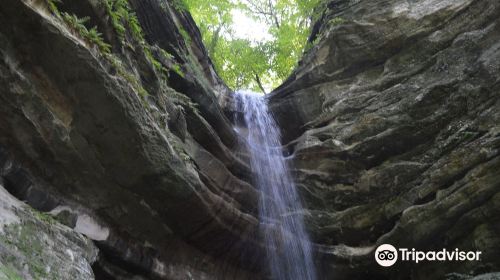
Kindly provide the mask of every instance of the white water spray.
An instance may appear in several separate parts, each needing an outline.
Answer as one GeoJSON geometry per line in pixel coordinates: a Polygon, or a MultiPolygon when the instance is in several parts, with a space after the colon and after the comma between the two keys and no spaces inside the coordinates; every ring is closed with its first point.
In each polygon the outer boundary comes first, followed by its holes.
{"type": "Polygon", "coordinates": [[[303,218],[298,213],[302,208],[301,203],[292,178],[281,149],[280,131],[267,106],[265,99],[258,94],[246,92],[238,92],[237,98],[240,109],[244,114],[244,118],[247,129],[245,135],[247,148],[250,154],[251,167],[255,177],[254,183],[268,199],[260,199],[259,208],[259,213],[261,224],[261,230],[266,246],[272,278],[278,280],[316,280],[316,274],[312,256],[312,250],[308,235],[305,229],[303,218]]]}

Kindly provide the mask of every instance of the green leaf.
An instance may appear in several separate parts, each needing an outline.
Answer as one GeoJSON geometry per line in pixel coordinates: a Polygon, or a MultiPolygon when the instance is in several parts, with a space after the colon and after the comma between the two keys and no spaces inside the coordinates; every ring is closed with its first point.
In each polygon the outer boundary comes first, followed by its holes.
{"type": "Polygon", "coordinates": [[[262,90],[262,85],[269,88],[278,86],[283,80],[287,78],[296,66],[306,47],[311,22],[315,15],[315,9],[323,0],[184,0],[185,4],[197,23],[210,56],[219,74],[228,85],[234,89],[245,89],[262,90]],[[273,38],[269,41],[255,42],[235,37],[233,27],[234,20],[232,14],[233,10],[240,10],[256,20],[266,23],[269,27],[269,32],[273,38]]]}

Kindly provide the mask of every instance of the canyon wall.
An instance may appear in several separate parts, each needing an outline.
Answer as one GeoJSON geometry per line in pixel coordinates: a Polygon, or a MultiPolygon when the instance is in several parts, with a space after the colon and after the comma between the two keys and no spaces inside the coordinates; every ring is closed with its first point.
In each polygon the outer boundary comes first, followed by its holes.
{"type": "Polygon", "coordinates": [[[320,21],[315,25],[310,40],[314,44],[291,77],[268,98],[284,133],[283,139],[307,206],[304,212],[316,243],[321,244],[320,248],[323,270],[333,276],[344,275],[339,279],[370,278],[375,274],[384,279],[442,279],[446,275],[454,272],[472,275],[499,270],[500,234],[499,222],[500,184],[500,5],[499,1],[439,0],[413,1],[386,0],[382,1],[330,1],[320,21]],[[390,269],[378,267],[373,260],[374,247],[384,243],[426,251],[443,248],[482,251],[481,262],[426,262],[417,264],[399,263],[390,269]]]}
{"type": "MultiPolygon", "coordinates": [[[[19,279],[264,279],[268,276],[263,245],[258,233],[257,203],[262,194],[252,186],[252,173],[238,137],[231,125],[235,113],[231,93],[214,71],[195,23],[179,1],[151,0],[81,0],[77,1],[21,0],[1,0],[0,11],[0,278],[19,279]]],[[[284,147],[306,206],[298,215],[304,215],[315,244],[315,259],[322,279],[440,279],[452,273],[475,275],[499,270],[500,156],[500,103],[499,84],[500,56],[500,3],[492,0],[364,0],[329,0],[317,8],[320,18],[311,29],[310,48],[290,78],[267,98],[282,129],[284,147]],[[372,256],[376,246],[384,243],[425,250],[445,247],[482,251],[482,262],[401,264],[386,270],[377,266],[372,256]]]]}
{"type": "MultiPolygon", "coordinates": [[[[255,217],[258,193],[251,185],[248,164],[233,154],[239,141],[221,107],[229,91],[217,76],[202,44],[199,33],[190,15],[170,2],[155,0],[138,0],[119,6],[123,1],[67,1],[61,2],[8,0],[0,2],[0,107],[1,185],[19,199],[27,202],[33,209],[10,199],[2,200],[2,206],[10,211],[0,213],[2,227],[9,228],[20,237],[3,236],[0,259],[3,271],[23,278],[62,279],[89,279],[89,273],[99,279],[217,279],[223,276],[230,279],[254,279],[260,277],[262,248],[256,236],[258,221],[255,217]],[[66,262],[49,262],[43,254],[37,256],[35,261],[22,262],[37,252],[32,248],[18,244],[28,238],[38,238],[38,233],[52,223],[66,225],[65,233],[75,244],[62,251],[61,259],[75,257],[87,270],[78,269],[79,276],[69,276],[65,270],[66,262]],[[10,219],[15,208],[44,212],[55,219],[40,222],[43,227],[32,226],[26,233],[20,232],[26,227],[24,218],[10,219]],[[100,41],[87,34],[94,25],[102,35],[100,41]],[[98,250],[89,256],[77,252],[98,250]]],[[[66,247],[58,239],[46,238],[51,247],[42,242],[37,250],[50,251],[54,247],[66,247]]]]}

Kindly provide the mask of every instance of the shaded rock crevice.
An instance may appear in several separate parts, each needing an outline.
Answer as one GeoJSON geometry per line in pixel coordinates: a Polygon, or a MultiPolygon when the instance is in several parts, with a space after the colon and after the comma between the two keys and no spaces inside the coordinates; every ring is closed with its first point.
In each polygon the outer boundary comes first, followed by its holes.
{"type": "MultiPolygon", "coordinates": [[[[239,137],[233,129],[241,116],[232,94],[215,72],[192,17],[174,1],[154,0],[129,0],[128,9],[135,14],[142,36],[135,33],[126,19],[120,19],[126,30],[120,33],[104,1],[63,1],[56,5],[60,12],[88,18],[86,29],[95,26],[111,49],[104,52],[53,10],[45,0],[3,0],[0,4],[0,117],[0,207],[0,276],[11,274],[34,278],[50,270],[63,279],[266,279],[268,274],[257,211],[258,201],[265,198],[253,185],[253,175],[239,137]],[[26,269],[15,265],[20,260],[30,261],[30,252],[23,251],[23,236],[34,242],[44,241],[53,251],[47,262],[31,261],[26,269]],[[66,269],[76,262],[78,271],[66,269]],[[62,263],[52,262],[53,257],[63,259],[62,263]]],[[[498,241],[500,121],[499,77],[500,63],[500,3],[487,0],[378,0],[368,1],[331,0],[318,7],[321,16],[312,28],[311,47],[289,79],[266,98],[282,130],[283,148],[306,207],[294,215],[304,215],[313,240],[320,279],[478,279],[500,269],[498,241]],[[387,271],[378,266],[373,259],[374,248],[383,243],[424,250],[445,248],[482,251],[482,262],[400,263],[387,271]]]]}

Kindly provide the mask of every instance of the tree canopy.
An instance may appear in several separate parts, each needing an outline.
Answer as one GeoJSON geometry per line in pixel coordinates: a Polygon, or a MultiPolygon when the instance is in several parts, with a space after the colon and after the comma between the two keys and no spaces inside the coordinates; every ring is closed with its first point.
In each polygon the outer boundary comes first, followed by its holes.
{"type": "Polygon", "coordinates": [[[257,91],[266,92],[276,87],[289,75],[304,52],[313,11],[320,0],[185,0],[186,5],[199,27],[209,54],[220,76],[232,89],[249,89],[257,91]],[[268,36],[261,36],[264,34],[254,34],[255,36],[238,37],[239,29],[247,27],[247,32],[266,32],[268,36]],[[242,15],[252,19],[254,24],[243,26],[236,24],[243,19],[237,17],[242,15]]]}

